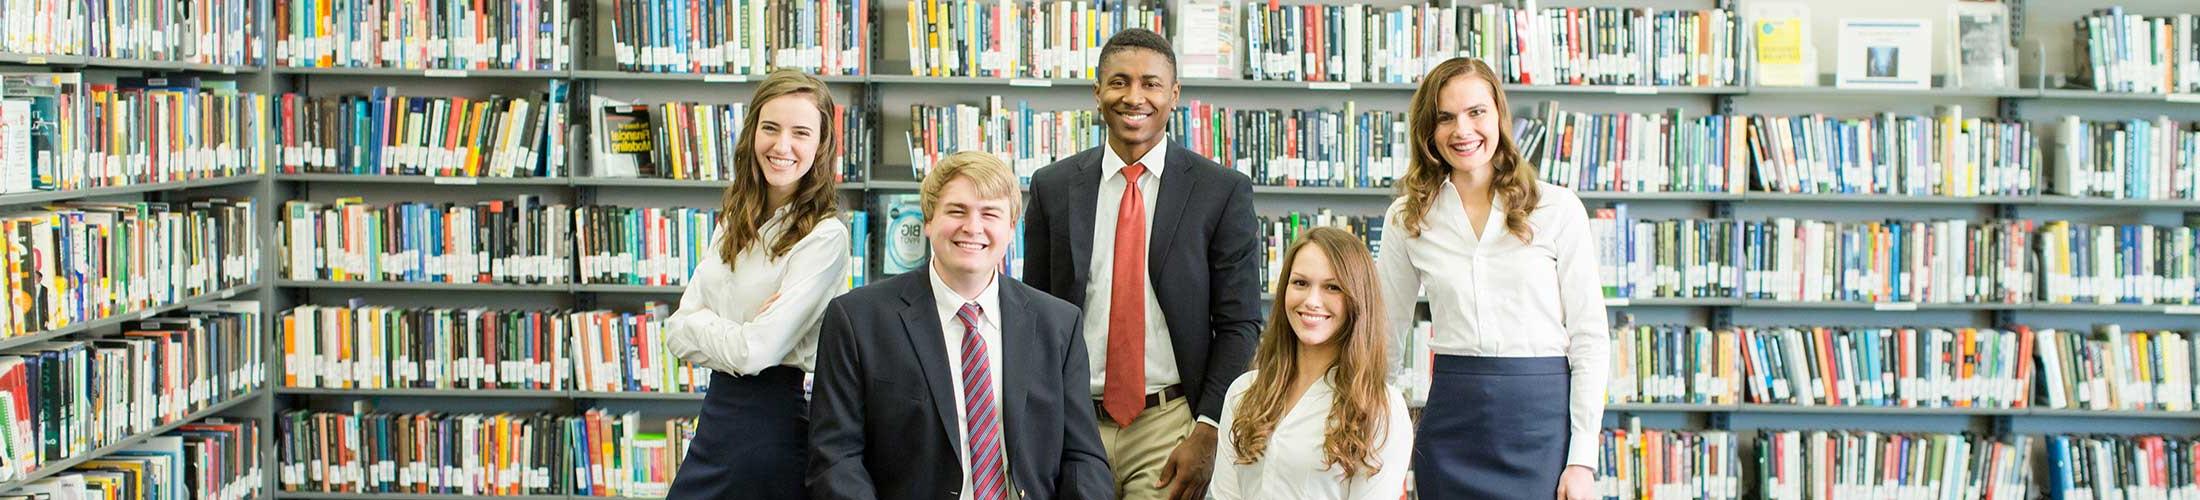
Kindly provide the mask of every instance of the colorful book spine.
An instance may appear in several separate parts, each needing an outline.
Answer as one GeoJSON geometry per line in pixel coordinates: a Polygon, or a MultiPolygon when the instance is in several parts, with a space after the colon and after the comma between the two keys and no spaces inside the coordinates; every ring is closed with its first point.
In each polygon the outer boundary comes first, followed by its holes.
{"type": "Polygon", "coordinates": [[[1760,497],[1772,500],[1793,500],[1827,498],[1874,498],[2019,500],[2031,498],[2031,436],[2020,435],[1993,437],[1965,434],[1923,434],[1858,431],[1787,431],[1764,431],[1757,447],[1760,497]]]}
{"type": "Polygon", "coordinates": [[[2053,193],[2072,196],[2122,199],[2200,201],[2200,122],[2179,122],[2163,117],[2117,121],[2082,121],[2078,116],[2063,116],[2058,127],[2060,153],[2049,180],[2049,188],[2053,193]]]}
{"type": "Polygon", "coordinates": [[[2200,304],[2200,243],[2196,243],[2195,234],[2200,224],[2173,227],[2165,226],[2093,224],[2064,221],[2048,221],[2041,226],[2038,245],[2041,301],[2059,304],[2200,304]]]}
{"type": "Polygon", "coordinates": [[[1737,350],[1743,367],[1744,399],[1747,403],[1821,406],[2024,408],[2031,405],[2035,365],[2031,362],[2034,336],[2030,329],[2022,326],[2007,330],[1967,328],[1913,328],[1815,327],[1747,327],[1732,329],[1739,333],[1737,350]]]}
{"type": "Polygon", "coordinates": [[[908,16],[907,59],[913,76],[961,77],[1095,79],[1100,49],[1111,36],[1124,29],[1139,28],[1167,34],[1169,4],[1161,0],[1095,0],[1091,1],[1035,0],[909,0],[903,10],[908,16]]]}
{"type": "Polygon", "coordinates": [[[1932,116],[1885,113],[1867,118],[1840,118],[1816,115],[1790,117],[1755,115],[1748,117],[1746,138],[1754,191],[1792,193],[1975,197],[1982,196],[2032,196],[2041,190],[2036,183],[2044,167],[2041,141],[2030,125],[2019,121],[1966,117],[1960,105],[1938,106],[1932,116]]]}
{"type": "Polygon", "coordinates": [[[266,95],[238,91],[236,82],[205,80],[187,76],[118,78],[114,83],[85,83],[82,73],[28,73],[0,75],[0,193],[77,189],[205,179],[265,173],[273,137],[269,130],[269,100],[266,95]]]}
{"type": "Polygon", "coordinates": [[[134,60],[241,66],[259,66],[266,56],[260,42],[269,24],[257,11],[259,3],[240,0],[211,0],[184,5],[140,0],[114,0],[95,2],[53,2],[37,0],[0,0],[0,26],[6,29],[0,37],[0,52],[24,54],[65,55],[134,60]]]}
{"type": "Polygon", "coordinates": [[[1736,256],[1737,223],[1733,221],[1696,219],[1642,220],[1630,218],[1625,203],[1609,208],[1595,209],[1591,221],[1592,234],[1600,242],[1599,273],[1607,298],[1734,298],[1737,289],[1736,256]]]}
{"type": "Polygon", "coordinates": [[[1298,187],[1389,187],[1404,174],[1408,160],[1406,113],[1363,109],[1355,101],[1345,101],[1339,108],[1273,109],[1233,109],[1194,100],[1177,109],[1171,117],[1178,132],[1171,134],[1181,145],[1251,177],[1256,184],[1298,187]]]}
{"type": "Polygon", "coordinates": [[[283,276],[297,280],[520,284],[534,285],[571,283],[574,274],[572,209],[562,204],[544,204],[534,195],[522,195],[511,201],[493,200],[470,204],[405,202],[373,207],[353,197],[327,204],[305,201],[288,201],[276,224],[283,243],[280,260],[283,276]]]}
{"type": "Polygon", "coordinates": [[[2200,22],[2192,12],[2165,16],[2144,16],[2127,12],[2120,5],[2103,9],[2096,9],[2074,21],[2072,53],[2076,62],[2073,79],[2077,85],[2096,91],[2127,93],[2200,93],[2200,22]]]}
{"type": "Polygon", "coordinates": [[[695,2],[656,0],[613,0],[602,16],[609,19],[611,34],[611,57],[621,71],[639,72],[762,75],[775,68],[789,68],[815,75],[869,75],[870,0],[827,0],[819,2],[781,2],[761,0],[734,0],[695,2]]]}
{"type": "Polygon", "coordinates": [[[578,415],[526,414],[385,413],[369,411],[363,403],[349,413],[293,411],[277,415],[277,455],[282,468],[280,483],[282,491],[357,494],[394,493],[491,496],[548,495],[634,497],[663,491],[662,477],[670,477],[692,436],[695,419],[670,419],[662,423],[661,432],[647,432],[640,414],[590,410],[578,415]]]}
{"type": "Polygon", "coordinates": [[[1777,218],[1766,221],[1743,222],[1740,230],[1743,299],[1820,302],[1969,303],[2028,303],[2041,291],[2035,279],[2033,244],[2034,222],[2019,220],[1977,222],[1964,220],[1831,222],[1777,218]]]}
{"type": "Polygon", "coordinates": [[[961,151],[978,150],[992,153],[1012,166],[1025,183],[1037,169],[1105,143],[1105,126],[1097,111],[1090,108],[1052,111],[1034,110],[1027,101],[1019,101],[1011,108],[1000,95],[988,96],[984,105],[957,104],[941,106],[922,104],[911,105],[911,127],[904,137],[908,146],[913,178],[920,179],[942,158],[961,151]]]}
{"type": "Polygon", "coordinates": [[[1710,500],[1737,500],[1743,497],[1741,450],[1738,436],[1728,431],[1697,431],[1642,429],[1639,419],[1630,418],[1626,429],[1604,429],[1599,436],[1597,491],[1604,500],[1629,500],[1663,498],[1710,500]]]}
{"type": "Polygon", "coordinates": [[[273,56],[278,66],[417,69],[561,71],[572,67],[573,26],[570,2],[550,0],[528,0],[498,3],[467,2],[407,3],[366,0],[278,0],[271,5],[273,56]]]}
{"type": "Polygon", "coordinates": [[[279,163],[283,173],[335,173],[361,175],[424,175],[462,177],[569,177],[565,152],[570,148],[566,131],[571,122],[566,103],[569,84],[562,80],[549,80],[544,91],[534,99],[494,96],[486,98],[401,96],[391,88],[376,88],[365,95],[314,97],[291,93],[283,94],[275,112],[281,152],[279,163]]]}
{"type": "Polygon", "coordinates": [[[1383,223],[1383,217],[1343,216],[1334,214],[1328,209],[1322,209],[1312,213],[1293,212],[1274,216],[1262,216],[1258,218],[1263,236],[1264,256],[1261,268],[1262,290],[1275,294],[1281,294],[1285,283],[1281,276],[1285,255],[1291,245],[1297,242],[1305,232],[1317,227],[1331,227],[1343,229],[1361,237],[1361,241],[1372,249],[1379,245],[1383,223]]]}
{"type": "MultiPolygon", "coordinates": [[[[748,111],[746,103],[719,104],[680,102],[653,104],[634,104],[592,95],[589,103],[594,161],[589,176],[625,178],[634,177],[705,181],[734,180],[739,137],[748,111]]],[[[837,103],[826,125],[837,135],[840,152],[837,165],[816,165],[812,168],[836,168],[841,182],[861,182],[875,155],[871,114],[837,103]]]]}
{"type": "Polygon", "coordinates": [[[1608,403],[1629,403],[1735,404],[1739,402],[1745,373],[1738,342],[1742,335],[1734,329],[1713,330],[1703,327],[1679,326],[1623,326],[1612,331],[1611,380],[1607,390],[1608,403]]]}
{"type": "Polygon", "coordinates": [[[93,460],[85,461],[57,474],[26,483],[4,494],[12,498],[63,498],[107,500],[174,500],[197,499],[246,500],[265,494],[260,455],[267,445],[259,420],[212,418],[188,424],[93,460]]]}
{"type": "Polygon", "coordinates": [[[1505,5],[1418,5],[1387,7],[1352,4],[1315,4],[1285,5],[1272,3],[1244,8],[1243,28],[1246,79],[1322,82],[1412,83],[1440,62],[1457,56],[1486,60],[1507,84],[1556,85],[1704,86],[1736,85],[1740,74],[1736,16],[1729,10],[1665,10],[1625,7],[1522,8],[1505,5]]]}
{"type": "Polygon", "coordinates": [[[2047,468],[2041,482],[2048,499],[2186,498],[2200,493],[2200,479],[2194,470],[2200,469],[2200,442],[2189,437],[2150,435],[2052,435],[2046,437],[2047,468]]]}
{"type": "Polygon", "coordinates": [[[575,209],[575,255],[579,256],[579,282],[585,284],[612,284],[658,286],[686,285],[698,265],[716,258],[719,236],[715,226],[720,215],[717,210],[690,208],[657,208],[602,206],[583,206],[575,209]]]}
{"type": "Polygon", "coordinates": [[[0,214],[0,275],[10,314],[0,316],[0,331],[7,337],[24,336],[173,303],[254,282],[259,270],[254,202],[213,199],[189,202],[78,202],[0,214]]]}
{"type": "Polygon", "coordinates": [[[2040,406],[2048,408],[2097,410],[2153,410],[2190,411],[2200,388],[2195,382],[2195,346],[2190,332],[2134,330],[2127,331],[2120,325],[2100,324],[2089,330],[2039,330],[2032,348],[2040,371],[2040,406]]]}
{"type": "Polygon", "coordinates": [[[1513,130],[1523,157],[1536,167],[1543,181],[1580,191],[1738,193],[1746,189],[1747,155],[1743,118],[1730,115],[1688,117],[1678,108],[1664,113],[1590,113],[1560,110],[1557,101],[1544,101],[1533,115],[1517,116],[1513,130]]]}

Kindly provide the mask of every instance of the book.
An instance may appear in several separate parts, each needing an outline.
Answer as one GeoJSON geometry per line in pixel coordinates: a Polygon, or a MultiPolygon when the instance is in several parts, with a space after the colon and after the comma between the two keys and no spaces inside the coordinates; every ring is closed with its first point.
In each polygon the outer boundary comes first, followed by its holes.
{"type": "Polygon", "coordinates": [[[278,0],[270,5],[271,32],[265,38],[271,43],[275,66],[293,67],[393,68],[399,69],[563,71],[572,67],[573,18],[568,1],[528,0],[505,3],[452,3],[441,5],[394,6],[370,0],[278,0]]]}
{"type": "Polygon", "coordinates": [[[1200,78],[1227,79],[1240,77],[1243,60],[1243,44],[1237,36],[1243,6],[1236,0],[1175,0],[1166,9],[1173,12],[1174,29],[1165,33],[1173,33],[1171,40],[1179,66],[1178,78],[1200,78]]]}
{"type": "Polygon", "coordinates": [[[2195,233],[2200,226],[2154,226],[2134,224],[2099,224],[2054,220],[2040,224],[2038,235],[2039,298],[2042,302],[2058,304],[2200,304],[2200,247],[2196,247],[2195,233]]]}
{"type": "Polygon", "coordinates": [[[660,305],[648,302],[640,312],[529,310],[470,308],[400,308],[362,305],[342,306],[303,305],[284,312],[276,321],[284,360],[282,378],[284,387],[350,389],[507,389],[549,391],[642,392],[701,392],[707,388],[709,372],[673,357],[667,347],[660,305]]]}
{"type": "Polygon", "coordinates": [[[1690,117],[1678,108],[1661,113],[1593,113],[1563,110],[1555,100],[1540,103],[1533,114],[1515,115],[1513,132],[1523,158],[1536,167],[1541,180],[1578,191],[1739,193],[1748,188],[1745,180],[1748,148],[1745,117],[1726,115],[1690,117]]]}
{"type": "Polygon", "coordinates": [[[677,472],[663,468],[684,455],[696,423],[691,417],[644,422],[638,413],[615,413],[595,409],[571,415],[552,414],[396,413],[370,411],[362,401],[350,412],[287,411],[276,416],[277,453],[283,491],[352,494],[396,493],[492,496],[532,495],[637,496],[663,488],[658,479],[677,472]],[[645,432],[644,425],[655,425],[664,432],[645,432]]]}
{"type": "Polygon", "coordinates": [[[907,62],[913,76],[1066,79],[1096,79],[1099,50],[1111,36],[1124,29],[1143,28],[1159,33],[1167,33],[1167,0],[1100,0],[1084,2],[1017,0],[909,0],[902,11],[907,14],[907,62]]]}
{"type": "Polygon", "coordinates": [[[2056,434],[2045,436],[2045,451],[2049,458],[2042,484],[2048,499],[2176,498],[2193,495],[2199,489],[2193,473],[2197,448],[2193,439],[2185,436],[2056,434]]]}
{"type": "Polygon", "coordinates": [[[1382,217],[1354,216],[1338,215],[1325,208],[1311,213],[1292,212],[1270,216],[1258,216],[1258,223],[1262,230],[1264,254],[1260,270],[1262,291],[1281,296],[1287,283],[1280,274],[1284,265],[1285,254],[1293,243],[1297,242],[1305,232],[1317,227],[1331,227],[1344,229],[1359,237],[1363,245],[1374,247],[1381,237],[1382,217]]]}
{"type": "Polygon", "coordinates": [[[30,0],[0,0],[0,11],[8,14],[1,20],[0,53],[82,56],[137,61],[154,61],[236,66],[261,66],[267,54],[258,42],[265,37],[268,21],[257,13],[258,3],[236,0],[211,0],[184,5],[130,1],[83,3],[30,0]]]}
{"type": "Polygon", "coordinates": [[[1001,95],[988,96],[983,105],[952,104],[946,105],[912,104],[910,110],[910,129],[904,135],[910,157],[912,178],[921,179],[940,159],[957,152],[973,150],[986,151],[1009,163],[1019,176],[1020,182],[1028,184],[1031,175],[1040,168],[1105,143],[1105,126],[1097,111],[1090,108],[1050,111],[1033,109],[1028,101],[1019,101],[1011,108],[1001,95]]]}
{"type": "Polygon", "coordinates": [[[1952,35],[1957,70],[1951,72],[1950,87],[1982,89],[2007,89],[2017,87],[2016,52],[2012,43],[2008,7],[2002,3],[1965,1],[1950,3],[1947,28],[1952,35]]]}
{"type": "Polygon", "coordinates": [[[1760,404],[1910,408],[2031,408],[2034,388],[2033,331],[2021,326],[2005,329],[1964,328],[1796,327],[1733,327],[1738,342],[1717,344],[1723,349],[1733,349],[1743,374],[1738,381],[1744,403],[1760,404]]]}
{"type": "Polygon", "coordinates": [[[881,253],[881,276],[891,276],[920,270],[927,264],[929,255],[929,243],[923,229],[924,223],[922,208],[917,195],[913,194],[882,195],[878,205],[884,208],[881,253]]]}
{"type": "Polygon", "coordinates": [[[1744,376],[1749,376],[1738,345],[1742,333],[1732,328],[1713,329],[1697,326],[1623,325],[1612,330],[1611,379],[1607,387],[1607,402],[1614,403],[1734,404],[1741,401],[1744,376]]]}
{"type": "Polygon", "coordinates": [[[533,195],[520,195],[511,200],[488,200],[471,204],[406,202],[375,206],[350,197],[328,204],[298,200],[286,202],[277,222],[278,234],[283,235],[278,261],[282,275],[295,280],[530,284],[534,285],[571,283],[573,279],[574,225],[571,206],[545,203],[533,195]]]}
{"type": "Polygon", "coordinates": [[[1873,431],[1807,431],[1783,430],[1763,433],[1758,447],[1758,488],[1763,498],[1780,500],[1814,498],[1904,498],[2017,500],[2031,498],[2031,435],[1987,436],[1970,434],[1888,433],[1873,431]]]}
{"type": "MultiPolygon", "coordinates": [[[[1782,217],[1763,221],[1744,221],[1737,228],[1742,249],[1739,256],[1743,298],[1789,302],[1822,302],[2010,304],[2029,303],[2044,290],[2035,281],[2034,253],[2035,223],[2029,220],[1975,221],[1962,220],[1841,222],[1802,220],[1782,217]]],[[[2050,241],[2043,233],[2039,241],[2050,241]]]]}
{"type": "Polygon", "coordinates": [[[1836,88],[1927,89],[1933,86],[1932,76],[1931,23],[1923,19],[1844,19],[1839,22],[1839,45],[1836,63],[1836,88]]]}
{"type": "Polygon", "coordinates": [[[1487,61],[1506,84],[1555,85],[1713,86],[1738,85],[1736,18],[1730,10],[1667,10],[1627,7],[1577,7],[1525,8],[1502,4],[1377,6],[1357,4],[1268,4],[1247,5],[1241,27],[1246,45],[1245,79],[1356,83],[1412,83],[1441,61],[1460,56],[1487,61]]]}
{"type": "Polygon", "coordinates": [[[1628,217],[1627,204],[1615,204],[1612,208],[1595,210],[1591,220],[1592,235],[1602,244],[1599,258],[1600,282],[1609,298],[1698,298],[1733,297],[1738,289],[1736,269],[1737,222],[1729,220],[1641,220],[1628,217]]]}
{"type": "MultiPolygon", "coordinates": [[[[719,104],[676,102],[657,104],[632,104],[593,95],[590,101],[595,138],[592,145],[596,160],[589,175],[597,177],[634,177],[708,181],[725,181],[737,178],[734,171],[740,133],[747,118],[747,103],[719,104]]],[[[869,114],[838,103],[824,124],[836,135],[841,149],[836,165],[815,165],[811,168],[834,168],[840,182],[860,182],[874,155],[872,121],[869,114]]]]}
{"type": "Polygon", "coordinates": [[[1336,106],[1290,109],[1231,108],[1195,100],[1172,112],[1172,124],[1181,131],[1170,135],[1183,146],[1252,178],[1256,185],[1304,187],[1375,188],[1392,186],[1405,173],[1408,151],[1406,114],[1398,112],[1366,109],[1350,99],[1336,106]]]}
{"type": "Polygon", "coordinates": [[[589,205],[574,208],[574,241],[580,283],[658,286],[676,286],[688,284],[697,265],[717,259],[719,235],[716,229],[720,214],[716,209],[632,207],[589,205]]]}
{"type": "Polygon", "coordinates": [[[1749,32],[1753,34],[1753,72],[1756,85],[1773,86],[1818,86],[1818,72],[1817,53],[1811,33],[1811,18],[1809,5],[1803,2],[1773,1],[1769,2],[1752,2],[1746,6],[1745,16],[1749,19],[1749,32]]]}
{"type": "Polygon", "coordinates": [[[1759,115],[1749,117],[1747,134],[1752,190],[1789,193],[1859,193],[1916,196],[2031,196],[2043,189],[2036,183],[2045,163],[2040,136],[2027,122],[1968,116],[1960,105],[1937,106],[1931,115],[1905,115],[1884,112],[1868,118],[1838,118],[1817,114],[1791,117],[1759,115]]]}
{"type": "Polygon", "coordinates": [[[2157,200],[2200,200],[2200,121],[2175,121],[2165,117],[2111,121],[2093,121],[2067,115],[2058,120],[2056,134],[2059,153],[2047,180],[2049,191],[2057,194],[2099,198],[2157,200]]]}
{"type": "Polygon", "coordinates": [[[669,2],[662,0],[612,0],[598,19],[607,20],[610,33],[610,58],[619,70],[636,72],[762,75],[774,68],[789,68],[813,75],[868,75],[872,8],[870,0],[828,0],[820,2],[776,2],[761,0],[739,0],[708,2],[669,2]]]}
{"type": "Polygon", "coordinates": [[[280,98],[277,119],[283,153],[279,163],[284,173],[334,173],[360,175],[423,175],[453,177],[566,177],[571,175],[564,153],[567,127],[566,94],[570,83],[552,79],[535,99],[491,95],[485,98],[404,96],[391,87],[377,87],[362,95],[312,97],[288,92],[280,98]]]}
{"type": "Polygon", "coordinates": [[[1700,431],[1644,429],[1639,418],[1626,418],[1624,428],[1610,428],[1600,431],[1597,470],[1597,486],[1604,499],[1625,500],[1660,498],[1684,498],[1708,500],[1743,498],[1741,449],[1738,436],[1728,431],[1700,431]]]}
{"type": "Polygon", "coordinates": [[[4,260],[6,304],[12,313],[0,319],[6,337],[31,335],[90,321],[133,313],[252,283],[258,274],[258,241],[253,204],[248,200],[209,199],[189,202],[75,202],[49,206],[42,209],[0,213],[0,260],[4,260]]]}
{"type": "Polygon", "coordinates": [[[0,133],[0,192],[67,190],[204,179],[264,173],[272,141],[265,112],[269,103],[265,95],[238,91],[234,82],[203,80],[193,77],[120,77],[111,82],[87,81],[81,73],[0,73],[0,133]]]}
{"type": "Polygon", "coordinates": [[[2073,33],[2071,83],[2081,88],[2104,92],[2131,93],[2200,93],[2200,22],[2190,13],[2167,16],[2144,16],[2128,12],[2118,5],[2093,11],[2073,21],[2073,33]]]}
{"type": "Polygon", "coordinates": [[[2190,411],[2200,386],[2195,384],[2193,342],[2189,332],[2162,330],[2127,329],[2117,324],[2099,324],[2088,330],[2041,329],[2037,334],[2033,350],[2043,375],[2040,383],[2041,407],[2050,408],[2094,410],[2153,410],[2190,411]]]}

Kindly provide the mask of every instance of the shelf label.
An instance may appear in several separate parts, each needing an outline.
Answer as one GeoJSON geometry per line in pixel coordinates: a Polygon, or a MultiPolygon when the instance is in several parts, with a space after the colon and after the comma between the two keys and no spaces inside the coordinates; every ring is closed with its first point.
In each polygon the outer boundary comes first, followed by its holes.
{"type": "Polygon", "coordinates": [[[2200,103],[2200,93],[2171,93],[2166,96],[2166,101],[2174,103],[2200,103]]]}
{"type": "Polygon", "coordinates": [[[237,68],[233,66],[224,66],[219,69],[220,74],[233,75],[237,73],[237,68]]]}
{"type": "Polygon", "coordinates": [[[1919,306],[1916,302],[1900,302],[1898,303],[1874,303],[1872,308],[1876,311],[1917,311],[1919,306]]]}
{"type": "Polygon", "coordinates": [[[463,70],[445,69],[429,69],[424,71],[423,75],[427,77],[436,78],[462,78],[468,75],[467,71],[463,70]]]}
{"type": "Polygon", "coordinates": [[[1011,87],[1030,87],[1045,88],[1052,87],[1053,83],[1051,80],[1031,78],[1015,78],[1008,81],[1011,87]]]}
{"type": "Polygon", "coordinates": [[[1624,95],[1654,95],[1658,93],[1656,88],[1648,86],[1636,85],[1630,86],[1619,86],[1614,89],[1614,93],[1624,95]]]}
{"type": "Polygon", "coordinates": [[[1603,300],[1606,307],[1626,307],[1630,306],[1631,302],[1630,298],[1607,298],[1603,300]]]}
{"type": "Polygon", "coordinates": [[[168,85],[168,79],[164,78],[150,78],[146,80],[147,86],[154,87],[164,87],[168,85]]]}
{"type": "Polygon", "coordinates": [[[137,320],[142,321],[146,320],[154,316],[157,310],[146,310],[138,313],[137,320]]]}
{"type": "Polygon", "coordinates": [[[2164,314],[2177,315],[2200,315],[2200,305],[2171,305],[2164,308],[2164,314]]]}
{"type": "Polygon", "coordinates": [[[469,177],[435,177],[432,184],[441,185],[472,186],[478,184],[478,179],[469,177]]]}
{"type": "Polygon", "coordinates": [[[1351,84],[1346,82],[1310,82],[1307,87],[1311,90],[1351,90],[1351,84]]]}
{"type": "Polygon", "coordinates": [[[224,300],[232,298],[238,293],[235,289],[227,289],[221,293],[219,298],[224,300]]]}
{"type": "Polygon", "coordinates": [[[25,62],[30,65],[43,65],[48,63],[48,60],[42,56],[33,56],[27,58],[25,62]]]}
{"type": "Polygon", "coordinates": [[[744,83],[748,81],[748,75],[720,74],[706,74],[703,79],[706,83],[744,83]]]}

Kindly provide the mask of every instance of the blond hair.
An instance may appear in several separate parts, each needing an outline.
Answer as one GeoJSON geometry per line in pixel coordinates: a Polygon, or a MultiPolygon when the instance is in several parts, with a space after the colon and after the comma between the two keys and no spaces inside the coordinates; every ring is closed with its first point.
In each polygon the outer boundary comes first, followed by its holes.
{"type": "Polygon", "coordinates": [[[994,155],[983,151],[964,151],[948,155],[932,167],[920,186],[920,208],[924,222],[929,222],[937,210],[940,197],[949,183],[958,178],[970,180],[979,195],[985,199],[1008,199],[1010,203],[1010,221],[1020,216],[1022,206],[1021,191],[1017,177],[1008,164],[994,155]]]}

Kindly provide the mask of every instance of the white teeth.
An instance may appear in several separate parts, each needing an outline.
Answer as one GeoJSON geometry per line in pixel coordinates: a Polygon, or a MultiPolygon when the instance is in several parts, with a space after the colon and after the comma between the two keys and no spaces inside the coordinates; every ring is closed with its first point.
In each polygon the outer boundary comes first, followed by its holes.
{"type": "Polygon", "coordinates": [[[982,250],[987,247],[981,244],[962,242],[956,242],[956,246],[967,249],[974,250],[982,250]]]}
{"type": "Polygon", "coordinates": [[[790,167],[795,165],[795,161],[791,159],[775,159],[777,158],[769,160],[774,164],[781,167],[790,167]]]}

